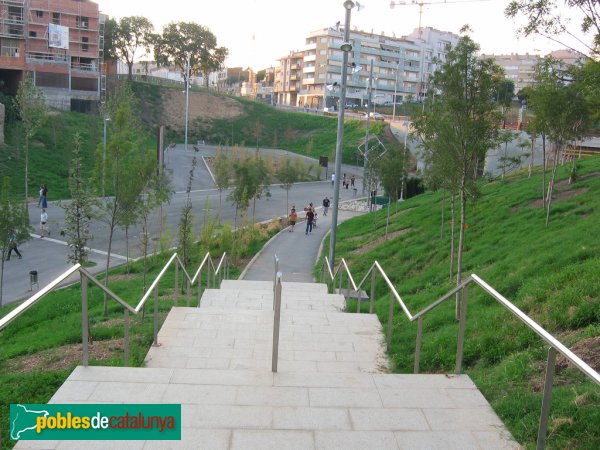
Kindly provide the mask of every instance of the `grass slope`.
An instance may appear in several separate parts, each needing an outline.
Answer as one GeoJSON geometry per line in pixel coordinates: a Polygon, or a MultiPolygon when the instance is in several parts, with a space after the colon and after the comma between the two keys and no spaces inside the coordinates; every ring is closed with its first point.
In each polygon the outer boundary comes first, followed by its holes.
{"type": "MultiPolygon", "coordinates": [[[[540,174],[528,178],[522,175],[485,185],[476,204],[469,204],[463,274],[476,273],[599,371],[600,367],[600,254],[600,157],[581,161],[577,181],[569,187],[567,180],[570,167],[560,167],[550,223],[546,229],[544,211],[540,204],[542,182],[540,174]]],[[[428,305],[452,288],[453,282],[449,280],[450,220],[449,201],[442,221],[442,193],[428,193],[392,206],[388,232],[397,234],[393,240],[383,241],[386,227],[386,210],[357,218],[340,225],[337,243],[337,255],[348,260],[355,279],[360,281],[374,260],[380,263],[413,313],[428,305]]],[[[464,367],[518,441],[532,449],[535,445],[540,410],[547,350],[537,336],[479,288],[473,287],[469,291],[464,367]]],[[[600,449],[600,388],[559,359],[559,366],[554,385],[549,431],[548,448],[600,449]]],[[[420,371],[452,373],[454,369],[458,328],[454,316],[454,304],[450,301],[425,317],[420,371]]],[[[416,330],[416,323],[410,323],[396,306],[390,357],[394,372],[411,373],[413,369],[416,330]]],[[[382,323],[387,325],[389,296],[381,281],[377,285],[376,311],[382,323]]]]}

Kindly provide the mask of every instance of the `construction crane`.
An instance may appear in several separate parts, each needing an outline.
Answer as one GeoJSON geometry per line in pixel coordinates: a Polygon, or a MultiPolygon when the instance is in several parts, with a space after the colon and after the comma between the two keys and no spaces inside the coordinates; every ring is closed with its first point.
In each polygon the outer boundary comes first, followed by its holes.
{"type": "Polygon", "coordinates": [[[447,1],[445,0],[441,1],[427,2],[420,0],[411,0],[410,2],[402,1],[390,1],[390,8],[392,9],[397,6],[404,6],[419,5],[419,38],[422,39],[422,29],[421,25],[422,17],[422,10],[424,5],[450,4],[455,3],[471,3],[475,2],[492,1],[490,0],[455,0],[447,1]]]}

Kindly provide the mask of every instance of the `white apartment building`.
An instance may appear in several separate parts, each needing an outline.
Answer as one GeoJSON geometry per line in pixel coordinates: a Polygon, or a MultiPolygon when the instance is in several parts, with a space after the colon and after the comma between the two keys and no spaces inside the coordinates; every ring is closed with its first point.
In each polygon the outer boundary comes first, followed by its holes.
{"type": "MultiPolygon", "coordinates": [[[[448,50],[457,44],[460,36],[427,27],[400,38],[354,30],[350,32],[351,51],[348,58],[349,62],[346,96],[346,103],[362,106],[367,105],[369,96],[368,88],[370,79],[372,83],[371,99],[373,104],[380,104],[406,101],[411,99],[418,100],[426,94],[428,76],[436,69],[434,59],[444,60],[448,50]],[[371,60],[373,64],[373,74],[371,80],[370,71],[371,60]]],[[[291,52],[288,56],[280,58],[275,74],[274,94],[277,103],[300,107],[317,108],[334,107],[339,101],[343,53],[339,48],[343,42],[343,28],[338,27],[313,31],[306,39],[304,50],[291,52]]]]}

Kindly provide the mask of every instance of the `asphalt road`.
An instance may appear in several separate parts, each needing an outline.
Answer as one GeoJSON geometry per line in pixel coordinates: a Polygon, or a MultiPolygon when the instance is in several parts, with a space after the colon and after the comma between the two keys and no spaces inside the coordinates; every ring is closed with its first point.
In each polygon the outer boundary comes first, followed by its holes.
{"type": "MultiPolygon", "coordinates": [[[[29,271],[38,271],[39,286],[44,286],[72,266],[67,261],[68,248],[60,233],[64,223],[64,212],[57,202],[50,201],[47,211],[51,237],[39,238],[39,211],[35,203],[30,204],[31,227],[35,230],[31,240],[19,246],[24,259],[12,258],[4,264],[2,305],[32,296],[29,271]]],[[[164,228],[171,229],[173,238],[170,245],[175,247],[177,227],[181,211],[187,198],[186,188],[193,157],[198,158],[190,193],[195,219],[195,228],[198,235],[207,215],[216,215],[220,210],[221,222],[234,224],[235,208],[226,200],[228,189],[220,196],[206,167],[201,159],[201,155],[213,155],[218,148],[211,146],[203,146],[196,152],[190,144],[186,152],[183,145],[179,145],[165,153],[165,164],[172,173],[172,185],[175,192],[169,204],[163,206],[162,213],[166,220],[164,228]]],[[[319,206],[325,195],[333,197],[333,189],[330,181],[295,183],[289,191],[289,197],[286,201],[286,191],[276,184],[270,187],[271,197],[257,200],[254,215],[257,222],[287,215],[288,206],[294,205],[301,210],[309,201],[319,206]]],[[[111,252],[111,267],[124,263],[128,250],[129,256],[135,258],[141,255],[139,236],[142,229],[141,225],[129,228],[129,249],[127,247],[124,229],[115,229],[111,252]]],[[[95,221],[91,227],[94,238],[89,244],[92,250],[90,259],[97,264],[91,271],[95,273],[103,271],[105,267],[109,228],[102,221],[95,221]]],[[[351,199],[361,194],[362,169],[344,165],[341,172],[357,176],[357,193],[350,189],[340,191],[340,201],[351,199]]],[[[152,251],[158,248],[158,237],[160,233],[160,209],[152,213],[149,222],[149,229],[153,246],[152,251]]],[[[281,150],[261,149],[261,153],[265,154],[297,156],[281,150]]],[[[308,162],[316,165],[317,161],[305,157],[308,162]]]]}

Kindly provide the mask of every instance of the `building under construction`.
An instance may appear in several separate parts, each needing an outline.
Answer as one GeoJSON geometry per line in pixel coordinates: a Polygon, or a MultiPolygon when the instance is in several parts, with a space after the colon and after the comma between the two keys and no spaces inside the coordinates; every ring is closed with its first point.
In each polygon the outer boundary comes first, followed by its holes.
{"type": "Polygon", "coordinates": [[[93,111],[104,98],[106,82],[103,59],[104,16],[100,15],[98,4],[85,0],[0,0],[0,79],[3,83],[2,89],[13,96],[16,92],[19,84],[26,74],[30,74],[36,86],[42,90],[49,106],[64,110],[93,111]]]}

